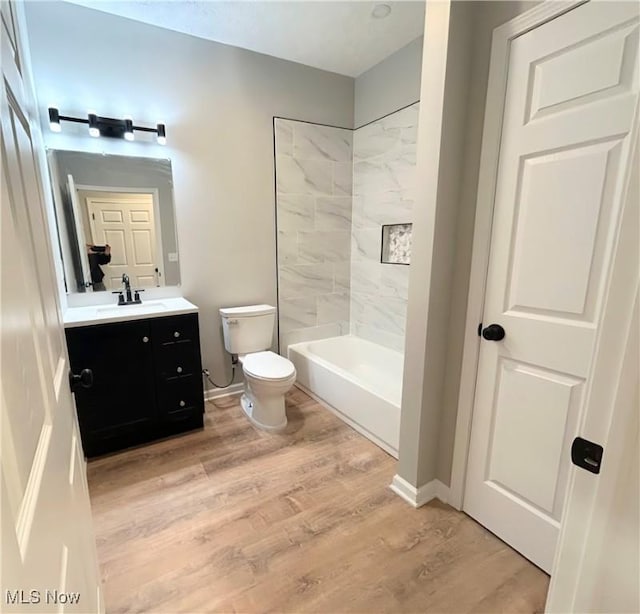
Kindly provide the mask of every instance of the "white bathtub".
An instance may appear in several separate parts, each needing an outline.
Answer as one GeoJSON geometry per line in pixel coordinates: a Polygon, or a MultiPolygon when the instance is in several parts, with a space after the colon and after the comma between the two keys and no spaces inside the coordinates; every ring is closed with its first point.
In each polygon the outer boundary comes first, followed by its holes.
{"type": "Polygon", "coordinates": [[[403,365],[403,354],[355,336],[341,336],[320,340],[293,344],[288,347],[288,357],[295,365],[297,373],[297,385],[320,401],[342,419],[382,448],[397,458],[399,436],[403,365]]]}

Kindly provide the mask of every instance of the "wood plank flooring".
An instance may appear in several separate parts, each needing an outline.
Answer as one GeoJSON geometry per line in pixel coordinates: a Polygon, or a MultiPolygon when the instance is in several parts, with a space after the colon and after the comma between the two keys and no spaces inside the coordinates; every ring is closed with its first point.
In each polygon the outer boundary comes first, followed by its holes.
{"type": "Polygon", "coordinates": [[[388,489],[397,462],[295,387],[286,398],[289,424],[285,433],[273,436],[253,428],[243,414],[236,396],[208,403],[204,430],[89,462],[88,474],[107,612],[305,612],[332,613],[351,612],[542,612],[549,580],[545,574],[467,516],[435,501],[415,511],[388,489]]]}

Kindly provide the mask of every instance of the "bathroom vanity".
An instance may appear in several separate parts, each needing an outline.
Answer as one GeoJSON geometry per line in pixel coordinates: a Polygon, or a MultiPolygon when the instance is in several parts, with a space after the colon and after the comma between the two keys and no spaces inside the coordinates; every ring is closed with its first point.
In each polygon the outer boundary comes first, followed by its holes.
{"type": "Polygon", "coordinates": [[[70,308],[65,314],[65,329],[72,373],[77,376],[84,372],[81,382],[78,377],[74,389],[83,448],[87,458],[203,426],[204,401],[201,374],[201,359],[197,308],[181,297],[127,306],[109,305],[70,308]]]}
{"type": "Polygon", "coordinates": [[[58,236],[64,282],[71,306],[64,312],[64,323],[82,443],[86,456],[91,457],[203,426],[204,405],[197,307],[183,298],[148,299],[151,293],[173,294],[164,288],[180,286],[180,275],[171,160],[146,157],[111,155],[80,151],[49,150],[47,155],[56,211],[58,236]],[[118,303],[104,304],[113,297],[108,292],[121,292],[118,303]]]}

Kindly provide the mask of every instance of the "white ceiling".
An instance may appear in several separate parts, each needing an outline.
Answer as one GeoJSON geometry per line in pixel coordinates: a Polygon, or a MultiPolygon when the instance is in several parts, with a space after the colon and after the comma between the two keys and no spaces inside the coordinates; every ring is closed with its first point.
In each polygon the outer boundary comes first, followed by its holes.
{"type": "Polygon", "coordinates": [[[357,76],[423,34],[425,5],[424,0],[381,1],[392,8],[390,15],[382,20],[371,17],[372,10],[379,2],[359,0],[345,2],[292,0],[288,2],[264,0],[260,1],[162,0],[69,0],[74,3],[124,17],[199,37],[239,47],[353,77],[357,76]]]}

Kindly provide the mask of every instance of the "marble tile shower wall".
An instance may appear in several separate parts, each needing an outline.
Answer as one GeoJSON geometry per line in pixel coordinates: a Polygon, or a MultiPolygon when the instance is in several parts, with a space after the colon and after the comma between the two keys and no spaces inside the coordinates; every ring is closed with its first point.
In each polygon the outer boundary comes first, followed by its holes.
{"type": "Polygon", "coordinates": [[[289,343],[349,333],[350,311],[350,279],[353,151],[353,131],[281,119],[275,119],[277,238],[278,260],[280,349],[284,354],[289,343]]]}
{"type": "Polygon", "coordinates": [[[414,195],[417,131],[419,102],[411,106],[354,131],[353,140],[353,190],[350,313],[350,333],[400,351],[404,351],[409,266],[398,264],[381,264],[382,225],[411,223],[414,195]]]}

